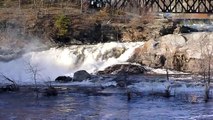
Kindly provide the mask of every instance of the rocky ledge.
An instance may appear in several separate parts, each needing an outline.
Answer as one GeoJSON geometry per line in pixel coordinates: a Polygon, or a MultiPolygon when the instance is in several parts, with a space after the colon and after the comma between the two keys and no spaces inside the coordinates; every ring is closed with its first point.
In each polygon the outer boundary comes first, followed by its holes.
{"type": "Polygon", "coordinates": [[[100,75],[115,74],[119,74],[123,73],[130,74],[143,74],[147,71],[144,67],[140,65],[130,64],[115,64],[117,65],[113,65],[106,68],[102,71],[98,71],[96,74],[100,75]]]}
{"type": "Polygon", "coordinates": [[[134,55],[128,60],[130,62],[134,62],[138,63],[155,68],[167,68],[179,71],[190,72],[196,73],[198,72],[202,72],[202,67],[207,66],[206,64],[212,64],[207,61],[209,57],[213,55],[212,53],[213,49],[213,32],[197,32],[199,33],[181,34],[171,34],[147,41],[145,44],[135,49],[134,55]]]}

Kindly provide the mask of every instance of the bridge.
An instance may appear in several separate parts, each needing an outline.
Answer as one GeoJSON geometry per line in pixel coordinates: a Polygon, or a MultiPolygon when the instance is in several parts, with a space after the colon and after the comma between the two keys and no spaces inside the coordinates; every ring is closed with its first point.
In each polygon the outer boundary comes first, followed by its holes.
{"type": "Polygon", "coordinates": [[[156,12],[171,13],[208,13],[213,14],[213,0],[88,0],[94,5],[98,4],[97,5],[97,6],[101,4],[102,5],[107,5],[114,8],[116,7],[119,8],[125,8],[125,9],[129,8],[133,8],[146,9],[150,11],[156,12]]]}
{"type": "Polygon", "coordinates": [[[164,12],[173,13],[213,13],[213,0],[142,0],[143,6],[147,7],[145,8],[150,8],[154,10],[157,10],[157,12],[164,12]]]}

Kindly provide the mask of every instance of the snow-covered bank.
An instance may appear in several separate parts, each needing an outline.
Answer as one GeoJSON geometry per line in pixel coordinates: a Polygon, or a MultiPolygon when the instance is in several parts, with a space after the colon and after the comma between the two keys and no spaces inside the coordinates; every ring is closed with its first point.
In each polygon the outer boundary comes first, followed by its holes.
{"type": "MultiPolygon", "coordinates": [[[[144,44],[143,42],[123,43],[112,42],[103,44],[102,43],[95,45],[77,45],[65,48],[51,48],[51,49],[39,52],[30,52],[25,54],[20,58],[7,62],[0,62],[0,72],[6,76],[17,81],[17,83],[33,83],[32,76],[29,72],[29,64],[33,66],[33,68],[38,70],[38,82],[42,82],[52,80],[61,75],[68,75],[72,76],[75,71],[84,69],[91,73],[93,73],[99,70],[103,70],[104,68],[114,64],[121,63],[125,63],[132,55],[135,49],[136,48],[144,44]]],[[[5,80],[0,80],[3,81],[5,80]]]]}

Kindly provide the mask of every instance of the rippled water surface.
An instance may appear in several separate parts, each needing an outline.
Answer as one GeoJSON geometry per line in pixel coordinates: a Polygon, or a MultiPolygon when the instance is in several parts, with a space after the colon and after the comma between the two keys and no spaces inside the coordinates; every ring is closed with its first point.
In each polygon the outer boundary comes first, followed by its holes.
{"type": "Polygon", "coordinates": [[[62,120],[142,120],[140,119],[149,120],[188,119],[213,120],[213,101],[206,103],[193,104],[189,103],[179,100],[174,100],[174,98],[166,99],[168,98],[150,97],[135,97],[128,101],[126,96],[117,94],[116,95],[102,96],[93,96],[82,94],[72,93],[64,94],[60,94],[56,97],[39,97],[38,101],[35,100],[35,96],[30,93],[2,93],[0,96],[0,120],[27,120],[31,119],[62,120]]]}

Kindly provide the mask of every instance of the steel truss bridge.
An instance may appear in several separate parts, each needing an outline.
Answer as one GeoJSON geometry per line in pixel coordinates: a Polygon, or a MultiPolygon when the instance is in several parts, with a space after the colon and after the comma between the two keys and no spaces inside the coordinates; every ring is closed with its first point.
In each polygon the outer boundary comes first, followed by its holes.
{"type": "Polygon", "coordinates": [[[142,4],[145,8],[149,8],[157,11],[158,12],[179,13],[212,13],[213,15],[213,0],[137,0],[137,1],[142,3],[142,4]]]}
{"type": "Polygon", "coordinates": [[[213,0],[89,0],[92,5],[93,3],[93,6],[102,6],[109,5],[110,7],[117,8],[129,8],[129,7],[137,9],[146,9],[152,11],[166,13],[164,12],[173,13],[213,13],[213,0]]]}

